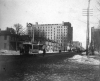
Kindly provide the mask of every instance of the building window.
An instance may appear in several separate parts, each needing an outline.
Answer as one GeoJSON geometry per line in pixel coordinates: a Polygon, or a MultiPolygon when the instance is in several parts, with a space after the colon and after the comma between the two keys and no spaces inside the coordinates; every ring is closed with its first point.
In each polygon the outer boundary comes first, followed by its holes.
{"type": "Polygon", "coordinates": [[[6,45],[8,44],[4,43],[4,49],[6,49],[6,45]]]}
{"type": "Polygon", "coordinates": [[[7,35],[5,35],[4,38],[4,40],[7,40],[7,35]]]}
{"type": "Polygon", "coordinates": [[[52,38],[52,33],[51,36],[52,38]]]}

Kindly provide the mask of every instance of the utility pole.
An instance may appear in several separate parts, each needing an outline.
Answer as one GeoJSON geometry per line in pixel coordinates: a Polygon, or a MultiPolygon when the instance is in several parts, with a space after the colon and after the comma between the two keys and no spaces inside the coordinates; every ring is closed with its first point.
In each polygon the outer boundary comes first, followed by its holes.
{"type": "Polygon", "coordinates": [[[89,13],[91,12],[89,11],[93,9],[90,9],[90,0],[88,0],[88,5],[87,9],[83,9],[87,11],[83,11],[88,13],[84,13],[87,14],[83,16],[87,16],[87,25],[86,38],[86,55],[90,55],[88,54],[89,50],[89,24],[90,26],[89,21],[90,18],[88,18],[92,15],[89,15],[93,13],[89,13]]]}
{"type": "Polygon", "coordinates": [[[35,35],[34,30],[34,26],[32,24],[32,32],[33,30],[32,35],[32,43],[34,43],[34,33],[35,35]]]}
{"type": "Polygon", "coordinates": [[[87,13],[87,28],[86,41],[86,55],[88,55],[88,54],[89,48],[88,50],[89,46],[89,12],[90,4],[90,0],[88,0],[88,4],[87,13]]]}

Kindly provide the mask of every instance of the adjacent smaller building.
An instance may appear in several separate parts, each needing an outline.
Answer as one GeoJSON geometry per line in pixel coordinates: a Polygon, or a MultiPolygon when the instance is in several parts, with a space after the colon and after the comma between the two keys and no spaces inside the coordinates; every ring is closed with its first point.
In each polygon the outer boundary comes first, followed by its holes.
{"type": "Polygon", "coordinates": [[[0,49],[13,50],[17,49],[16,48],[16,41],[18,40],[18,36],[14,34],[12,34],[8,31],[1,31],[0,34],[0,49]]]}
{"type": "Polygon", "coordinates": [[[82,50],[83,49],[82,44],[81,42],[77,41],[73,41],[72,46],[73,49],[77,49],[78,48],[82,50]]]}
{"type": "Polygon", "coordinates": [[[18,50],[19,48],[19,44],[20,44],[25,41],[30,41],[30,37],[27,35],[18,35],[14,33],[16,32],[12,31],[14,29],[10,28],[5,29],[7,30],[1,30],[0,33],[0,51],[1,49],[10,50],[18,50]]]}

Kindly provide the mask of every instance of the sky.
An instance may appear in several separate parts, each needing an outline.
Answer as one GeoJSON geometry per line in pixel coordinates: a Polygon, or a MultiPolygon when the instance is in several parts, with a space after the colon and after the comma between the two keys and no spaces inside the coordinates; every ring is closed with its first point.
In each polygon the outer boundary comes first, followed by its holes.
{"type": "MultiPolygon", "coordinates": [[[[40,24],[62,24],[63,20],[65,22],[70,22],[72,24],[73,30],[73,41],[78,41],[82,42],[83,47],[86,47],[86,38],[87,18],[86,16],[82,16],[85,14],[83,14],[85,10],[83,9],[87,9],[88,4],[88,0],[0,0],[0,28],[3,30],[7,28],[5,27],[13,27],[14,25],[14,24],[18,23],[22,24],[23,27],[26,28],[26,23],[31,23],[35,24],[35,22],[38,22],[40,24]]],[[[93,9],[93,16],[90,16],[90,27],[96,27],[98,25],[98,21],[100,16],[100,12],[98,12],[97,7],[97,0],[91,0],[90,5],[90,9],[93,9]]]]}

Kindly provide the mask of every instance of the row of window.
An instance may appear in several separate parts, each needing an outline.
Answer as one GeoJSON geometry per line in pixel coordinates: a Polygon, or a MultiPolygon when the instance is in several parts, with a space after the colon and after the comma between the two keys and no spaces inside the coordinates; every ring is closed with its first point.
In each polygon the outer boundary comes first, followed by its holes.
{"type": "Polygon", "coordinates": [[[14,41],[19,40],[15,37],[10,37],[10,40],[14,41]]]}
{"type": "Polygon", "coordinates": [[[46,28],[50,28],[54,27],[61,28],[68,28],[65,26],[39,26],[34,28],[44,28],[42,29],[46,28]]]}
{"type": "MultiPolygon", "coordinates": [[[[11,38],[9,39],[14,41],[18,39],[15,37],[9,37],[11,38]]],[[[4,38],[4,40],[7,40],[7,35],[5,35],[4,38]]]]}
{"type": "MultiPolygon", "coordinates": [[[[49,30],[53,31],[53,29],[37,29],[39,32],[39,30],[44,31],[51,31],[49,30]]],[[[63,31],[61,30],[67,31],[67,29],[57,29],[57,31],[63,31]]],[[[55,29],[54,30],[55,32],[55,29]]]]}
{"type": "Polygon", "coordinates": [[[63,33],[64,34],[68,33],[66,32],[57,32],[57,34],[63,33]]]}
{"type": "Polygon", "coordinates": [[[57,40],[57,42],[62,43],[63,42],[67,42],[62,40],[57,40]]]}
{"type": "Polygon", "coordinates": [[[48,37],[52,39],[52,38],[57,39],[55,38],[62,40],[60,39],[66,40],[66,37],[62,38],[63,37],[58,37],[54,36],[54,37],[47,35],[49,36],[45,36],[48,38],[48,37]]]}
{"type": "MultiPolygon", "coordinates": [[[[60,30],[62,31],[58,30],[57,33],[64,33],[62,32],[66,33],[68,31],[64,30],[65,31],[60,30]]],[[[39,33],[40,31],[43,32],[47,32],[47,29],[46,31],[42,30],[38,30],[39,33]]],[[[28,30],[28,34],[29,32],[33,32],[34,31],[28,30]]],[[[51,29],[51,34],[53,32],[51,29]]],[[[48,32],[50,32],[49,29],[48,32]]],[[[54,30],[54,32],[55,32],[55,31],[54,30]]]]}
{"type": "Polygon", "coordinates": [[[57,29],[57,31],[67,31],[67,29],[57,29]]]}
{"type": "MultiPolygon", "coordinates": [[[[45,33],[46,32],[47,34],[47,31],[42,30],[44,31],[39,30],[36,32],[44,32],[45,33]]],[[[64,31],[65,32],[59,31],[56,32],[59,33],[68,33],[64,31]]],[[[49,34],[50,32],[53,33],[53,31],[48,31],[49,34]]],[[[31,33],[30,29],[28,32],[29,33],[31,33]]],[[[55,34],[55,31],[54,32],[55,34]]]]}
{"type": "MultiPolygon", "coordinates": [[[[48,34],[44,34],[36,33],[38,34],[34,34],[36,35],[49,37],[50,36],[55,38],[56,37],[55,33],[54,35],[50,34],[52,35],[48,34]]],[[[62,36],[65,37],[66,37],[65,33],[64,35],[59,34],[58,33],[57,38],[61,38],[62,36]]]]}

